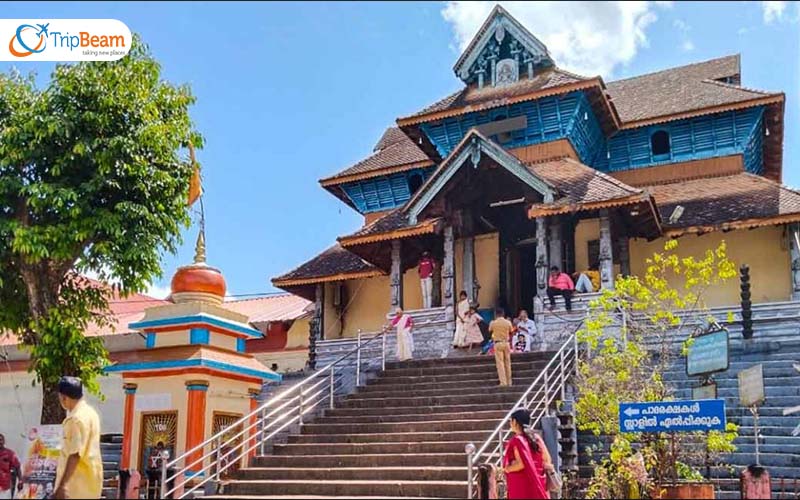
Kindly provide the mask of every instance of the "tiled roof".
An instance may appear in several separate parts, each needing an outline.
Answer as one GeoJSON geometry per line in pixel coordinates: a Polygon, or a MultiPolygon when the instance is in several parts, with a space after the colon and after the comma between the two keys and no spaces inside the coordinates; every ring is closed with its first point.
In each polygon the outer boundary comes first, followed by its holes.
{"type": "Polygon", "coordinates": [[[558,68],[551,68],[534,75],[533,79],[523,79],[512,85],[500,87],[485,86],[482,90],[474,86],[468,86],[454,93],[414,114],[399,120],[416,117],[438,112],[458,109],[468,106],[479,106],[486,108],[504,104],[496,101],[504,101],[511,98],[549,89],[553,89],[561,86],[593,80],[558,68]]]}
{"type": "Polygon", "coordinates": [[[623,123],[644,121],[703,109],[736,104],[760,98],[781,96],[782,94],[750,89],[716,80],[727,78],[735,78],[738,82],[739,72],[739,55],[733,55],[698,63],[668,69],[661,71],[607,83],[607,91],[623,123]]]}
{"type": "Polygon", "coordinates": [[[383,272],[354,254],[342,248],[339,244],[335,244],[320,254],[293,270],[281,276],[273,278],[272,282],[277,286],[295,286],[332,280],[339,275],[343,280],[346,275],[367,277],[384,273],[383,272]]]}
{"type": "Polygon", "coordinates": [[[607,203],[606,207],[631,202],[639,202],[646,196],[643,190],[629,186],[614,178],[580,163],[570,158],[563,158],[544,162],[527,164],[528,169],[538,177],[555,187],[560,196],[553,203],[532,205],[531,212],[542,212],[542,214],[554,214],[583,208],[594,208],[597,203],[607,203]]]}
{"type": "Polygon", "coordinates": [[[324,186],[382,175],[390,172],[395,172],[433,165],[431,159],[404,133],[395,126],[386,130],[376,146],[374,154],[346,169],[332,176],[320,180],[320,183],[324,186]]]}
{"type": "Polygon", "coordinates": [[[760,176],[747,173],[739,173],[734,175],[690,180],[668,184],[662,184],[645,187],[654,197],[662,217],[664,229],[669,233],[698,232],[709,230],[755,227],[800,220],[800,192],[794,190],[760,176]],[[669,219],[677,205],[684,207],[684,212],[675,223],[670,223],[669,219]]]}
{"type": "Polygon", "coordinates": [[[250,299],[227,301],[223,304],[225,308],[247,316],[250,323],[255,325],[264,323],[295,320],[308,314],[308,309],[312,303],[304,298],[291,294],[279,294],[269,296],[250,299]]]}
{"type": "Polygon", "coordinates": [[[412,236],[422,234],[427,234],[435,231],[435,225],[438,219],[431,219],[420,222],[415,225],[409,224],[408,217],[403,208],[397,208],[382,217],[363,227],[354,233],[339,238],[339,241],[346,246],[359,243],[362,240],[379,241],[387,239],[394,239],[395,237],[412,236]],[[403,231],[402,235],[396,233],[399,231],[403,231]],[[382,238],[378,235],[386,235],[382,238]]]}

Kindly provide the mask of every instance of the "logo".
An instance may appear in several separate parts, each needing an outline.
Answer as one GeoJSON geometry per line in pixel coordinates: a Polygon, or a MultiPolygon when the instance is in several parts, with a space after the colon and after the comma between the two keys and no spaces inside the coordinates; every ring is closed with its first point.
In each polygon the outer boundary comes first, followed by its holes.
{"type": "Polygon", "coordinates": [[[122,21],[111,19],[57,19],[51,20],[41,19],[31,20],[9,19],[0,19],[0,60],[23,61],[111,61],[120,59],[129,53],[132,38],[130,30],[122,21]]]}

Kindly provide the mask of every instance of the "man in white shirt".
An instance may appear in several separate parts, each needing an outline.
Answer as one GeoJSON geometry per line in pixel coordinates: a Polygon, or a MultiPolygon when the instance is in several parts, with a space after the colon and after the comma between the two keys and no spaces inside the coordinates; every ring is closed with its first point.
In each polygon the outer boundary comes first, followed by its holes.
{"type": "Polygon", "coordinates": [[[516,326],[519,333],[523,333],[528,339],[527,345],[529,350],[539,350],[541,340],[537,334],[537,329],[534,321],[529,318],[526,310],[522,309],[519,314],[516,326]]]}

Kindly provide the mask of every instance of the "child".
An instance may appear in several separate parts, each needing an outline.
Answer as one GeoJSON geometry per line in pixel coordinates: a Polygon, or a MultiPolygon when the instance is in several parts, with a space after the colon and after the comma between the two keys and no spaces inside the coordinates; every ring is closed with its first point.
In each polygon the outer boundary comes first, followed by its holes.
{"type": "Polygon", "coordinates": [[[479,323],[483,320],[479,314],[478,314],[475,306],[472,304],[469,308],[465,317],[464,325],[465,331],[465,338],[464,343],[470,347],[470,349],[475,345],[480,345],[484,340],[479,323]]]}
{"type": "Polygon", "coordinates": [[[530,352],[530,347],[527,335],[521,332],[516,334],[516,339],[514,343],[514,353],[530,352]]]}

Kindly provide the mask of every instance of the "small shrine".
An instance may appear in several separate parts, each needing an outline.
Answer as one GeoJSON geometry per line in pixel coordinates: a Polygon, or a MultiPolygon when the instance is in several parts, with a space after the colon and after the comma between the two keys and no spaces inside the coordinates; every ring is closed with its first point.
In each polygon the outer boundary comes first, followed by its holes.
{"type": "MultiPolygon", "coordinates": [[[[227,284],[220,270],[206,264],[204,235],[202,229],[198,238],[194,264],[178,268],[171,282],[171,304],[148,308],[142,321],[128,325],[145,336],[145,349],[133,352],[121,362],[106,369],[122,375],[125,393],[122,455],[120,469],[139,470],[151,489],[160,479],[160,460],[179,456],[235,422],[257,407],[257,398],[265,381],[279,381],[282,376],[270,370],[245,351],[246,340],[263,337],[261,333],[249,325],[247,316],[226,309],[223,304],[227,284]]],[[[214,470],[201,471],[207,463],[199,463],[185,474],[190,478],[202,477],[214,470]]],[[[183,462],[189,464],[203,455],[200,451],[183,462]]]]}

